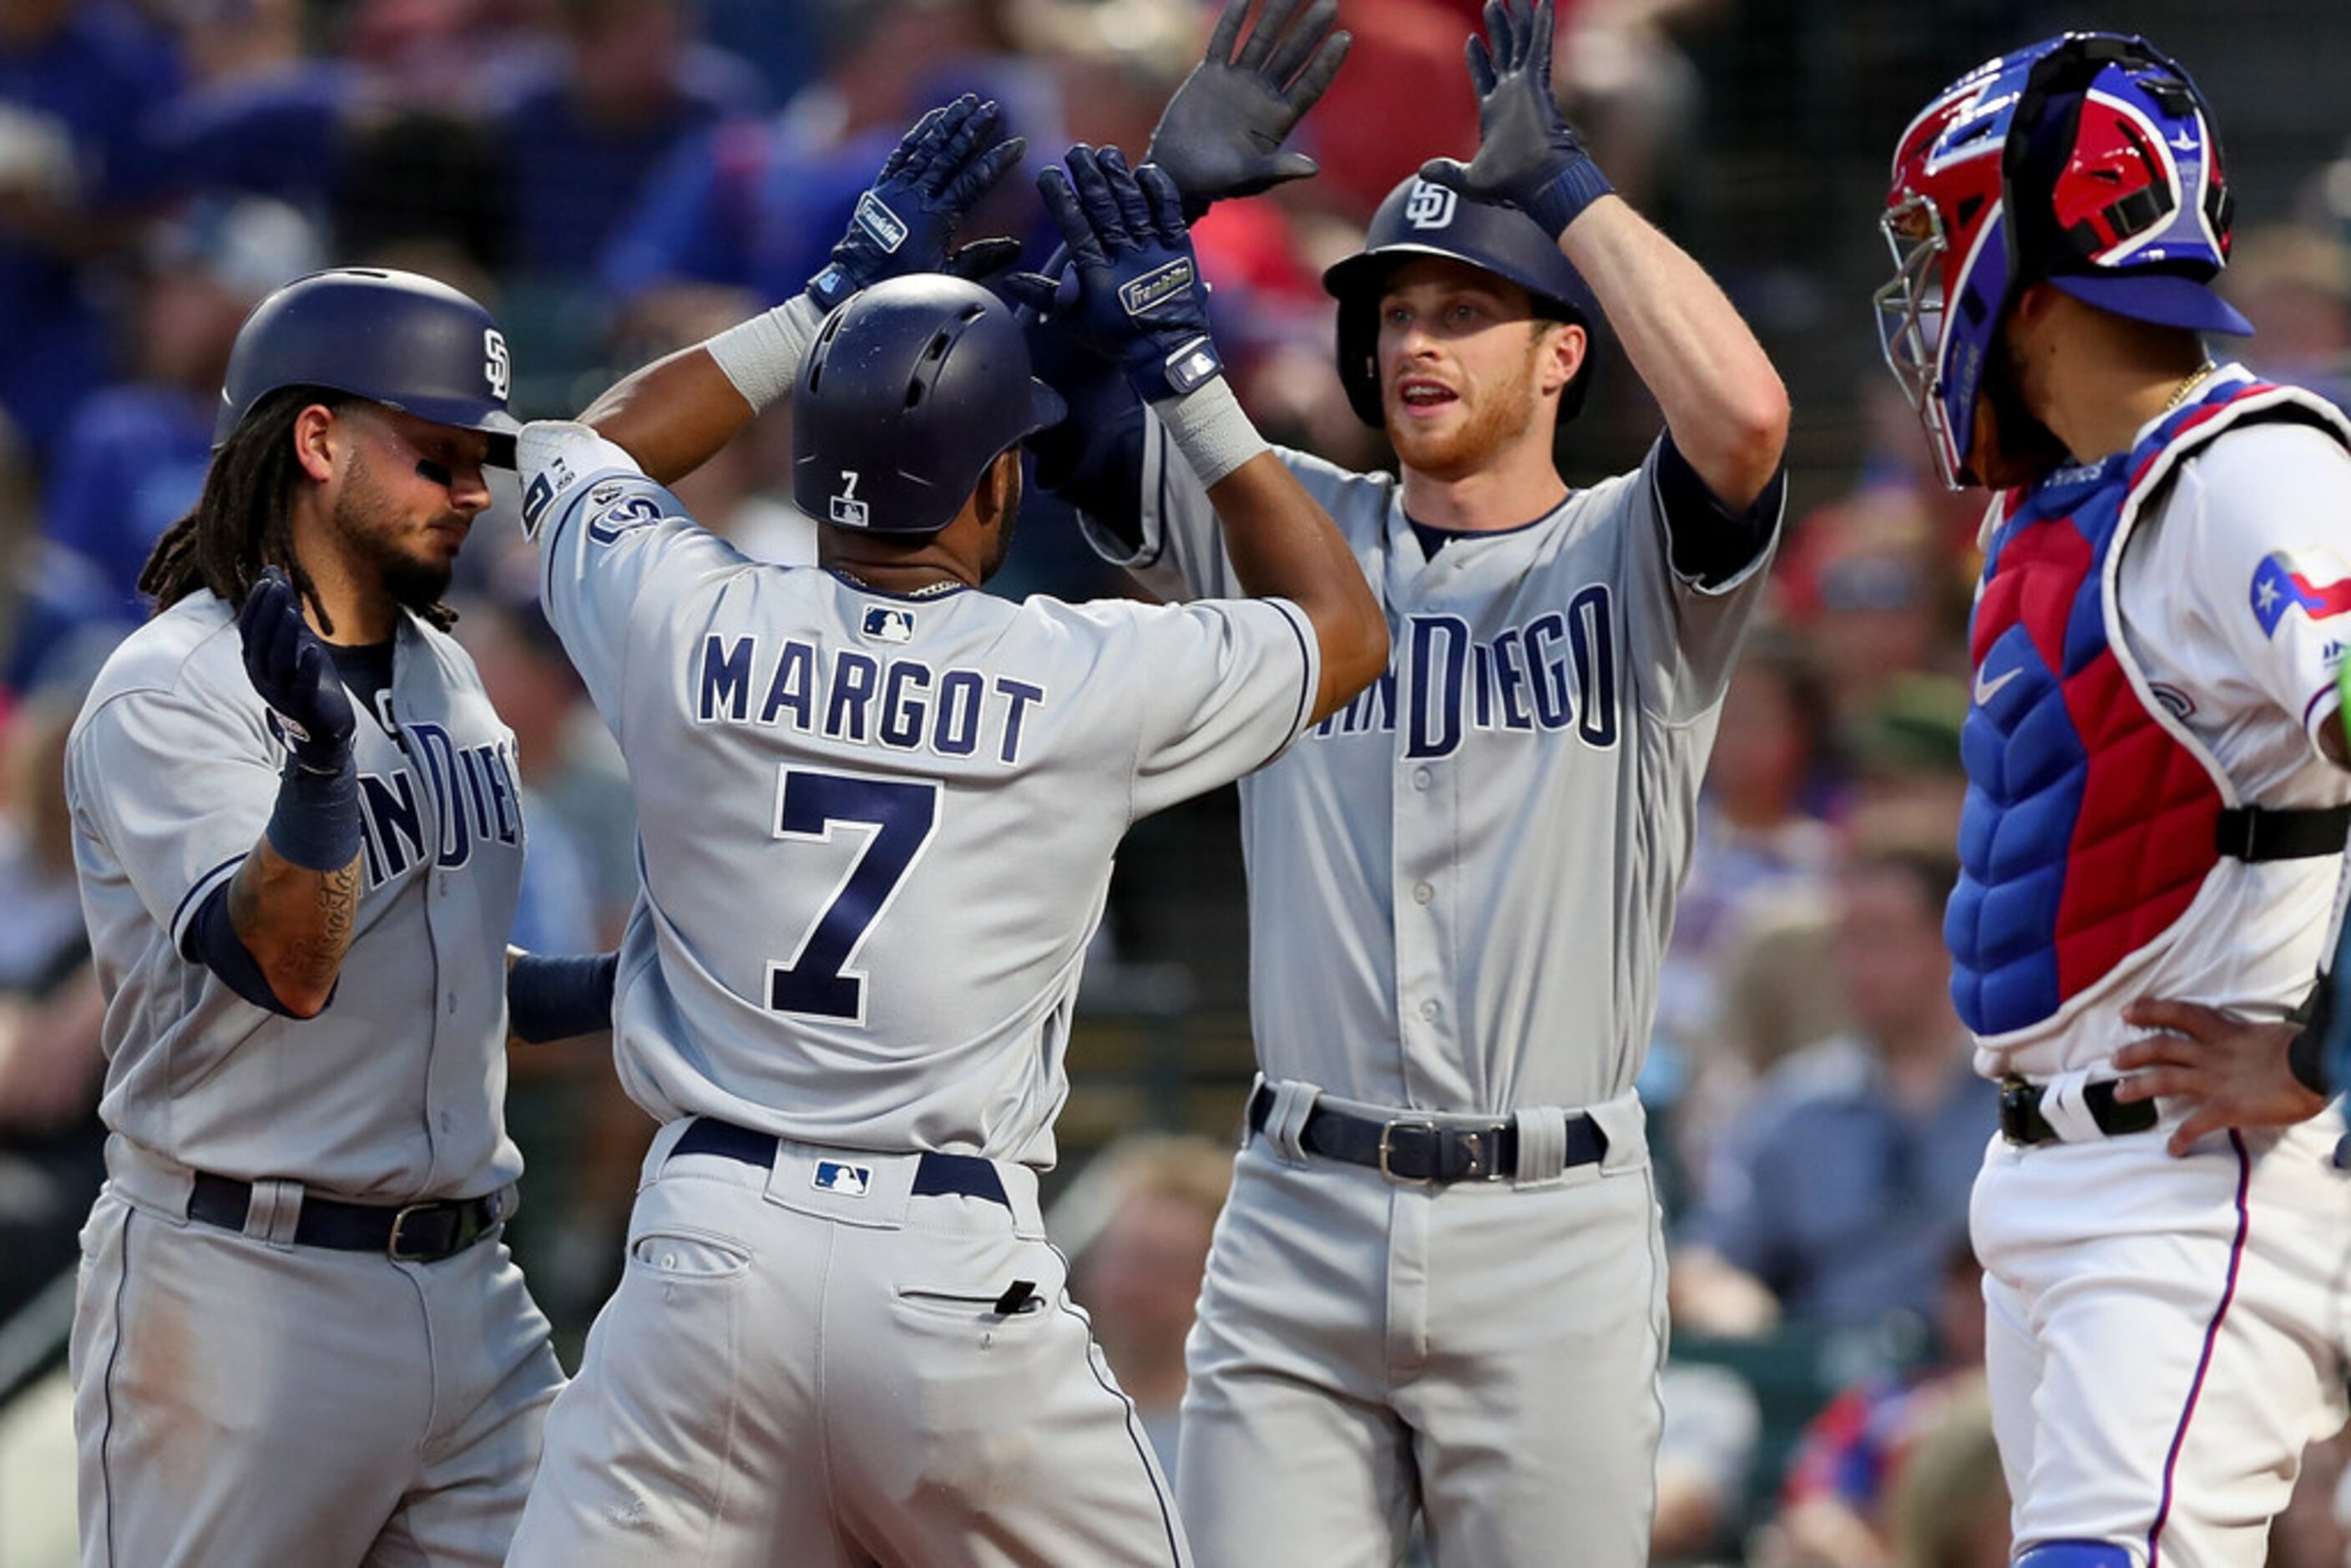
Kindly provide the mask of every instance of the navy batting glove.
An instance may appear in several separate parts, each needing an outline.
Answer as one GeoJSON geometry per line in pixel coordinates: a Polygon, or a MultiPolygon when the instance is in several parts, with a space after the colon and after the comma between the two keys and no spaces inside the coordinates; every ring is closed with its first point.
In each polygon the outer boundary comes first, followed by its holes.
{"type": "Polygon", "coordinates": [[[318,774],[338,774],[348,761],[354,726],[353,710],[329,653],[304,620],[298,596],[281,568],[267,567],[249,592],[237,618],[244,662],[250,683],[277,716],[291,757],[301,768],[318,774]]]}
{"type": "Polygon", "coordinates": [[[1178,193],[1170,176],[1152,164],[1132,172],[1117,149],[1092,150],[1079,144],[1066,157],[1067,173],[1049,167],[1040,177],[1040,193],[1068,246],[1071,270],[1059,281],[1035,274],[1016,274],[1005,280],[1004,291],[1019,304],[1067,327],[1080,340],[1118,363],[1134,391],[1148,402],[1187,392],[1221,373],[1222,364],[1208,333],[1205,282],[1200,280],[1178,193]]]}
{"type": "Polygon", "coordinates": [[[1185,215],[1195,221],[1217,200],[1259,193],[1282,183],[1315,175],[1319,165],[1303,152],[1281,152],[1281,143],[1329,88],[1352,44],[1350,33],[1332,30],[1338,0],[1312,0],[1302,19],[1295,22],[1300,0],[1270,0],[1246,43],[1238,37],[1250,0],[1228,0],[1203,58],[1172,96],[1152,136],[1145,160],[1166,170],[1182,194],[1185,215]]]}
{"type": "Polygon", "coordinates": [[[1505,202],[1521,208],[1556,238],[1597,198],[1614,191],[1558,108],[1551,79],[1554,12],[1551,0],[1487,0],[1483,20],[1489,43],[1473,36],[1467,45],[1468,66],[1480,102],[1480,146],[1467,166],[1452,159],[1431,160],[1421,171],[1422,178],[1489,202],[1505,202]]]}
{"type": "Polygon", "coordinates": [[[951,250],[955,230],[966,213],[1021,159],[1026,141],[1017,137],[998,140],[999,106],[967,94],[919,120],[885,162],[872,188],[859,197],[849,229],[807,289],[820,308],[828,311],[852,294],[884,278],[932,271],[955,270],[962,277],[1009,264],[1018,242],[984,240],[965,247],[973,256],[951,250]]]}

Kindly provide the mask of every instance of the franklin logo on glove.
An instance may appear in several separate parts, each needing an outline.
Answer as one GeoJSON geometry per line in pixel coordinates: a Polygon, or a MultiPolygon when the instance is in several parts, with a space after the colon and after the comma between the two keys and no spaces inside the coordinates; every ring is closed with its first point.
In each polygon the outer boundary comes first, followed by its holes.
{"type": "Polygon", "coordinates": [[[870,190],[861,194],[854,212],[855,223],[887,253],[895,253],[906,239],[908,231],[904,223],[870,190]]]}
{"type": "Polygon", "coordinates": [[[1138,318],[1148,315],[1156,306],[1188,294],[1194,283],[1195,270],[1191,257],[1184,256],[1122,286],[1118,291],[1121,303],[1130,316],[1138,318]]]}

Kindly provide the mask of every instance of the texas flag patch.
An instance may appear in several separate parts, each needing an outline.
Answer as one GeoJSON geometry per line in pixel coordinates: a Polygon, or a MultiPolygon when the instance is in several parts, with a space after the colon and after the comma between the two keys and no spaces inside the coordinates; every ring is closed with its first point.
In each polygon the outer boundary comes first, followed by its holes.
{"type": "Polygon", "coordinates": [[[2255,570],[2251,585],[2251,607],[2265,635],[2272,635],[2285,615],[2298,609],[2311,621],[2324,620],[2351,612],[2351,571],[2330,556],[2321,564],[2300,559],[2289,552],[2278,551],[2270,553],[2255,570]]]}

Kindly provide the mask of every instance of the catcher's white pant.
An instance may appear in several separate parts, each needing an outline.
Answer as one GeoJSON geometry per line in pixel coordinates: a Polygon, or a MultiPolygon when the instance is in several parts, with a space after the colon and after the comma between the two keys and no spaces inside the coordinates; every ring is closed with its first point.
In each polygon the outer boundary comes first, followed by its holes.
{"type": "Polygon", "coordinates": [[[1648,1556],[1667,1316],[1660,1221],[1638,1103],[1629,1095],[1593,1110],[1611,1135],[1607,1158],[1539,1185],[1463,1183],[1439,1187],[1396,1184],[1373,1169],[1312,1156],[1287,1163],[1263,1135],[1251,1135],[1238,1156],[1233,1196],[1217,1227],[1188,1358],[1176,1470],[1182,1511],[1201,1562],[1220,1568],[1385,1568],[1401,1559],[1416,1506],[1437,1568],[1573,1563],[1580,1568],[1640,1568],[1648,1556]]]}
{"type": "Polygon", "coordinates": [[[541,1423],[561,1379],[548,1330],[503,1242],[495,1236],[434,1263],[282,1244],[184,1218],[189,1173],[130,1151],[119,1134],[110,1145],[110,1176],[85,1227],[70,1358],[78,1455],[83,1568],[171,1568],[177,1564],[455,1565],[492,1568],[504,1562],[538,1456],[541,1423]]]}
{"type": "Polygon", "coordinates": [[[675,1122],[655,1137],[632,1218],[624,1280],[593,1327],[580,1373],[549,1414],[545,1455],[509,1561],[518,1568],[580,1568],[650,1563],[841,1568],[875,1564],[1189,1568],[1181,1527],[1132,1407],[1103,1365],[1086,1319],[1065,1297],[1065,1263],[1044,1239],[1032,1170],[998,1164],[1008,1205],[961,1195],[913,1196],[917,1158],[779,1145],[771,1169],[715,1154],[670,1154],[691,1121],[675,1122]]]}
{"type": "Polygon", "coordinates": [[[2351,1252],[2351,1181],[2330,1163],[2343,1118],[2335,1108],[2285,1134],[2214,1135],[2182,1161],[2164,1152],[2168,1130],[2017,1149],[1994,1136],[1973,1195],[1971,1226],[1988,1302],[1988,1373],[2017,1547],[2052,1541],[2103,1542],[2126,1549],[2144,1568],[2261,1568],[2271,1519],[2287,1503],[2304,1446],[2342,1427],[2346,1252],[2351,1252]]]}

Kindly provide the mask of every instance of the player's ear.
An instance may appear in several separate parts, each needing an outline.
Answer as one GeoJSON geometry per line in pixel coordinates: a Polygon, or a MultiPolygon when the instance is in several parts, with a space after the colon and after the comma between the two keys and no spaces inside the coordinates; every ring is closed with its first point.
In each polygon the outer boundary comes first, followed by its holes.
{"type": "Polygon", "coordinates": [[[300,409],[294,418],[291,433],[297,460],[306,475],[314,481],[323,482],[333,476],[336,445],[347,438],[347,430],[336,413],[322,403],[311,403],[300,409]]]}
{"type": "Polygon", "coordinates": [[[1538,337],[1536,348],[1540,370],[1539,389],[1545,396],[1560,392],[1571,383],[1583,363],[1590,348],[1589,334],[1584,327],[1572,322],[1537,321],[1538,337]]]}
{"type": "Polygon", "coordinates": [[[984,472],[975,489],[974,502],[980,520],[990,528],[996,528],[1018,509],[1021,493],[1021,472],[1019,448],[1015,446],[999,455],[984,472]]]}

